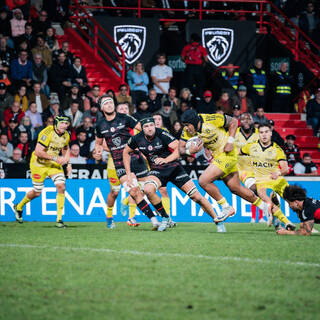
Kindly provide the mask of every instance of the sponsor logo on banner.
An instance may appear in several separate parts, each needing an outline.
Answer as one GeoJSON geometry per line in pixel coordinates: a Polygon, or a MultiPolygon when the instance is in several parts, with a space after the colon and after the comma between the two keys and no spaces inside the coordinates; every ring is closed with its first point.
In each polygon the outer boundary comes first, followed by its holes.
{"type": "Polygon", "coordinates": [[[216,28],[208,28],[202,29],[202,44],[206,49],[208,53],[208,60],[216,66],[220,66],[227,60],[230,55],[232,51],[234,38],[234,33],[233,29],[223,28],[216,28]]]}
{"type": "MultiPolygon", "coordinates": [[[[120,45],[125,54],[125,59],[128,64],[133,64],[141,55],[144,49],[146,40],[146,27],[133,25],[120,25],[118,26],[114,26],[114,41],[120,45]]],[[[121,53],[117,46],[117,51],[120,55],[121,53]]]]}

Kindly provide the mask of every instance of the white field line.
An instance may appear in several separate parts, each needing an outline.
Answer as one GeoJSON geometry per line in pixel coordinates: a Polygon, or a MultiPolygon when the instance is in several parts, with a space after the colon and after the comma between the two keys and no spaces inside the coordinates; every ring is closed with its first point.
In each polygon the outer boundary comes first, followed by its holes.
{"type": "Polygon", "coordinates": [[[166,257],[189,258],[202,260],[223,261],[230,261],[250,263],[275,264],[281,264],[293,266],[314,267],[320,267],[320,263],[312,263],[300,261],[287,261],[289,260],[282,261],[249,258],[244,257],[226,256],[217,256],[199,255],[176,253],[165,253],[147,252],[131,250],[117,250],[105,248],[97,248],[75,247],[44,246],[27,244],[0,243],[0,248],[12,248],[35,249],[64,250],[67,251],[83,251],[96,252],[116,254],[131,255],[143,256],[158,257],[166,257]]]}

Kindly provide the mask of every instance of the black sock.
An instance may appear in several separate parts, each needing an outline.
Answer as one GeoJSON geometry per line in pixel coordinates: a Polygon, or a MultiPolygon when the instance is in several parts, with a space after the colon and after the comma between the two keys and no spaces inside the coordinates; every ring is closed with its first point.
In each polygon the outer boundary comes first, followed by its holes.
{"type": "Polygon", "coordinates": [[[138,207],[143,213],[144,214],[150,219],[156,216],[153,213],[153,212],[147,202],[143,199],[140,203],[137,204],[138,207]]]}
{"type": "Polygon", "coordinates": [[[163,207],[162,202],[159,203],[155,205],[154,206],[155,209],[160,213],[161,217],[169,218],[169,217],[164,208],[163,207]]]}

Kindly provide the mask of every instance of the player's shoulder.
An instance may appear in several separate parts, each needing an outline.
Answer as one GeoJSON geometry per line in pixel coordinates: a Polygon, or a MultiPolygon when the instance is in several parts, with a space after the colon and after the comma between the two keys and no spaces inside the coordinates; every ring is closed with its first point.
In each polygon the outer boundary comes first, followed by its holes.
{"type": "Polygon", "coordinates": [[[132,121],[132,120],[136,122],[138,122],[138,120],[134,117],[130,115],[126,114],[117,113],[117,117],[120,119],[123,119],[128,121],[132,121]]]}
{"type": "Polygon", "coordinates": [[[272,146],[275,150],[279,152],[283,152],[283,149],[275,142],[273,142],[272,146]]]}
{"type": "Polygon", "coordinates": [[[50,125],[44,128],[44,129],[40,131],[39,135],[39,139],[41,137],[49,137],[54,132],[54,128],[53,125],[50,125]]]}
{"type": "Polygon", "coordinates": [[[202,113],[198,115],[202,118],[204,122],[208,122],[223,121],[225,120],[225,116],[222,114],[218,113],[210,114],[206,114],[202,113]]]}
{"type": "Polygon", "coordinates": [[[101,128],[103,124],[107,123],[106,122],[106,120],[104,117],[100,119],[96,124],[96,129],[101,128]]]}
{"type": "Polygon", "coordinates": [[[168,130],[160,128],[156,128],[156,135],[159,136],[166,136],[171,138],[173,137],[168,131],[168,130]]]}

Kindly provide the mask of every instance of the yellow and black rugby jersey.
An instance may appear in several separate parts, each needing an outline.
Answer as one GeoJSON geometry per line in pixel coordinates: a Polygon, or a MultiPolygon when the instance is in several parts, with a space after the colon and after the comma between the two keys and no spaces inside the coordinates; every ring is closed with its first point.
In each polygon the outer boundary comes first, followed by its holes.
{"type": "MultiPolygon", "coordinates": [[[[195,136],[199,136],[204,143],[205,148],[211,151],[211,152],[214,157],[223,152],[223,148],[227,142],[229,135],[225,128],[226,120],[225,116],[221,114],[199,114],[200,120],[201,121],[200,132],[196,132],[195,136]]],[[[186,141],[193,137],[192,136],[184,128],[181,135],[181,139],[186,141]]]]}
{"type": "MultiPolygon", "coordinates": [[[[38,138],[37,143],[39,143],[46,148],[46,152],[51,156],[58,157],[62,149],[69,144],[70,136],[68,132],[67,131],[62,135],[57,134],[57,132],[55,131],[53,126],[51,125],[42,130],[39,134],[38,138]]],[[[51,160],[47,160],[43,159],[40,158],[35,155],[35,152],[33,152],[31,160],[32,162],[37,161],[38,163],[45,164],[51,164],[52,162],[51,160]]]]}
{"type": "Polygon", "coordinates": [[[272,172],[279,171],[279,161],[286,161],[286,156],[281,148],[277,144],[273,142],[267,147],[263,147],[259,141],[258,142],[246,144],[245,146],[241,148],[241,152],[246,155],[250,156],[250,167],[254,170],[257,182],[269,180],[272,172]]]}

